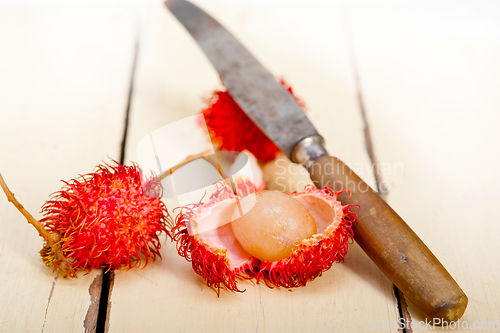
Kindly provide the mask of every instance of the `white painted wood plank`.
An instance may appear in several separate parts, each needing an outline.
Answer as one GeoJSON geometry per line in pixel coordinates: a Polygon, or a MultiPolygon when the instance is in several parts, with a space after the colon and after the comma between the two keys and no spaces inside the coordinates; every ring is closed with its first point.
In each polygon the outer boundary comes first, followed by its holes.
{"type": "MultiPolygon", "coordinates": [[[[99,6],[75,8],[52,6],[12,6],[0,6],[0,119],[0,171],[20,202],[37,218],[41,217],[40,208],[50,194],[62,187],[61,179],[67,180],[92,171],[97,164],[110,158],[119,159],[132,58],[134,37],[132,9],[124,7],[104,8],[99,6]]],[[[55,276],[50,269],[44,266],[38,253],[44,242],[2,193],[0,197],[0,299],[0,332],[84,332],[84,319],[91,304],[89,286],[102,271],[97,270],[86,276],[80,275],[78,279],[70,280],[55,276]]]]}
{"type": "MultiPolygon", "coordinates": [[[[447,3],[435,2],[401,6],[353,7],[349,10],[355,51],[360,74],[363,93],[379,160],[388,169],[382,176],[390,187],[388,201],[411,226],[442,262],[469,297],[469,305],[460,327],[469,327],[468,331],[500,331],[500,246],[497,239],[500,232],[500,221],[496,212],[500,198],[498,172],[500,135],[498,131],[500,100],[498,92],[500,88],[500,20],[500,5],[492,2],[447,3]],[[485,329],[474,329],[476,322],[485,329]]],[[[421,322],[425,320],[419,311],[410,306],[416,332],[425,327],[421,322]]]]}
{"type": "MultiPolygon", "coordinates": [[[[364,331],[368,318],[383,318],[387,321],[397,321],[397,309],[393,296],[392,285],[356,244],[351,247],[344,265],[337,265],[305,288],[294,289],[292,292],[242,283],[247,290],[243,295],[222,291],[219,299],[193,271],[190,264],[177,255],[174,244],[167,242],[162,249],[163,260],[155,262],[143,270],[117,272],[111,296],[109,332],[163,331],[216,332],[253,331],[266,332],[289,331],[364,331]]],[[[277,6],[234,5],[229,8],[210,7],[207,3],[206,8],[234,32],[275,75],[284,77],[294,88],[298,96],[306,101],[311,119],[326,138],[329,149],[347,162],[362,167],[370,164],[365,151],[362,120],[358,109],[341,10],[339,7],[277,6]]],[[[126,157],[132,162],[135,158],[135,147],[138,141],[152,131],[168,123],[199,112],[203,105],[200,99],[219,87],[218,76],[191,38],[162,5],[145,8],[142,35],[131,114],[130,132],[126,157]]],[[[374,182],[372,174],[367,171],[362,175],[367,181],[374,182]]]]}

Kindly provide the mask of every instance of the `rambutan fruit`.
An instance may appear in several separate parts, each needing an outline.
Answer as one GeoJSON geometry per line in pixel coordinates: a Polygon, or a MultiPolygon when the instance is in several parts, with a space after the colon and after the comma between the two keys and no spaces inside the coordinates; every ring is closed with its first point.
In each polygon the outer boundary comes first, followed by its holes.
{"type": "Polygon", "coordinates": [[[246,192],[244,197],[235,194],[226,186],[220,186],[206,203],[200,203],[182,207],[172,231],[173,238],[177,245],[178,253],[192,263],[193,270],[206,280],[208,286],[214,288],[218,295],[221,287],[241,292],[237,285],[237,279],[254,279],[258,283],[262,281],[269,287],[273,286],[290,288],[304,286],[330,268],[334,263],[343,261],[353,237],[351,226],[358,216],[350,210],[351,205],[343,206],[337,199],[338,193],[327,188],[320,190],[310,186],[300,193],[285,194],[275,191],[246,192]]]}
{"type": "Polygon", "coordinates": [[[161,184],[153,178],[146,185],[141,179],[141,172],[137,165],[124,166],[116,162],[116,165],[99,165],[94,172],[66,182],[64,187],[53,195],[42,207],[43,218],[38,222],[19,204],[5,184],[0,174],[1,184],[8,198],[23,214],[45,240],[45,244],[40,252],[43,262],[54,271],[60,272],[66,277],[76,277],[76,270],[87,270],[87,274],[94,269],[102,267],[110,271],[123,268],[129,269],[140,265],[142,256],[145,260],[144,267],[150,259],[161,257],[159,250],[161,246],[158,236],[164,231],[169,235],[166,227],[171,227],[172,221],[164,204],[160,198],[161,184]]]}
{"type": "MultiPolygon", "coordinates": [[[[204,116],[206,124],[213,142],[219,146],[219,150],[234,151],[239,151],[248,150],[262,163],[270,161],[274,159],[280,150],[253,122],[237,104],[227,91],[215,91],[207,101],[208,106],[202,112],[204,116]]],[[[291,87],[282,80],[282,84],[291,94],[304,109],[304,103],[294,95],[291,87]]]]}
{"type": "Polygon", "coordinates": [[[301,192],[308,186],[314,184],[310,177],[309,172],[300,164],[294,163],[288,159],[284,153],[280,152],[274,160],[268,162],[261,166],[266,189],[279,191],[285,193],[301,192]]]}

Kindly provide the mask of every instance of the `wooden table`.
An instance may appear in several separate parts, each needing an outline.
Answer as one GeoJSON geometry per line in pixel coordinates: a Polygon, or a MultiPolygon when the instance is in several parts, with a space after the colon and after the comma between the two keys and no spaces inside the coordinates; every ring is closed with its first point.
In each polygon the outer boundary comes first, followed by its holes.
{"type": "MultiPolygon", "coordinates": [[[[500,331],[499,205],[500,83],[500,8],[496,3],[476,2],[448,5],[443,2],[412,4],[393,2],[375,5],[367,3],[277,2],[270,4],[231,1],[213,2],[199,0],[199,4],[230,29],[276,76],[285,78],[306,103],[310,119],[326,139],[328,150],[348,163],[371,185],[386,188],[386,199],[428,245],[469,296],[469,306],[460,324],[464,331],[500,331]]],[[[0,170],[18,199],[38,218],[41,204],[68,179],[92,171],[95,165],[112,160],[135,161],[135,146],[141,138],[161,126],[201,111],[204,97],[220,87],[218,76],[192,39],[161,3],[123,4],[112,2],[105,4],[0,5],[0,170]]],[[[355,244],[351,246],[344,265],[340,263],[306,287],[289,291],[248,284],[244,295],[222,291],[219,298],[175,251],[173,243],[163,241],[162,259],[143,269],[115,272],[108,287],[100,269],[72,281],[53,274],[37,256],[43,241],[6,199],[0,201],[0,332],[101,332],[358,332],[371,331],[396,332],[399,318],[412,319],[413,332],[431,329],[420,312],[394,289],[393,285],[355,244]],[[109,300],[103,299],[98,323],[99,301],[109,290],[109,300]]]]}

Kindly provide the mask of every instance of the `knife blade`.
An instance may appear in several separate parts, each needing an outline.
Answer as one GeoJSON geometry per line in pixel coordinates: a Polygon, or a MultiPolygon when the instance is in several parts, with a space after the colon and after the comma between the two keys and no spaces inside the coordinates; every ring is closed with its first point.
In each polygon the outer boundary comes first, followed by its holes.
{"type": "Polygon", "coordinates": [[[231,96],[260,129],[289,157],[297,141],[297,136],[301,139],[318,135],[317,131],[305,115],[302,109],[290,93],[283,94],[283,88],[280,82],[274,78],[238,40],[216,21],[197,7],[186,2],[180,2],[172,1],[168,6],[195,39],[217,71],[231,96]]]}
{"type": "Polygon", "coordinates": [[[224,84],[235,101],[248,116],[292,161],[305,165],[308,170],[315,185],[321,188],[327,186],[336,191],[347,190],[352,192],[351,197],[343,196],[338,197],[342,204],[359,204],[362,208],[358,215],[358,219],[353,225],[354,239],[389,279],[429,318],[437,318],[443,321],[456,321],[462,316],[467,306],[468,300],[466,295],[439,261],[423,242],[393,209],[357,175],[340,160],[329,155],[323,144],[323,140],[295,100],[282,86],[231,33],[214,19],[198,7],[184,0],[166,0],[165,5],[194,38],[218,72],[224,84]]]}

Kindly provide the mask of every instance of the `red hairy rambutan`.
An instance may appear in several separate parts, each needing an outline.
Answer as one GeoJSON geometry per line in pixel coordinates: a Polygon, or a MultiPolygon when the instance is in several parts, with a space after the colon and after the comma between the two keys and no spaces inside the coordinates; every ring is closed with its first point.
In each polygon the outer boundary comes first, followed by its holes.
{"type": "MultiPolygon", "coordinates": [[[[219,150],[234,151],[239,151],[248,150],[262,163],[273,160],[280,150],[253,122],[237,104],[227,91],[215,91],[207,101],[208,105],[202,112],[204,116],[206,124],[213,142],[219,145],[219,150]]],[[[291,87],[282,80],[281,81],[282,85],[292,94],[302,108],[304,108],[304,103],[294,95],[291,87]]]]}
{"type": "Polygon", "coordinates": [[[199,203],[181,208],[171,235],[177,245],[177,252],[192,264],[194,271],[206,280],[208,286],[214,288],[218,295],[221,287],[234,291],[242,292],[237,285],[237,279],[255,279],[257,283],[263,281],[269,288],[274,286],[288,288],[304,286],[330,268],[336,262],[343,262],[353,235],[351,226],[358,216],[350,209],[352,205],[342,206],[337,198],[340,193],[327,188],[320,190],[310,186],[300,193],[285,194],[275,191],[263,191],[252,193],[241,199],[226,186],[220,186],[212,195],[207,203],[199,203]],[[235,218],[234,212],[246,205],[245,201],[254,194],[252,208],[242,215],[235,218]]]}
{"type": "Polygon", "coordinates": [[[54,271],[58,271],[69,277],[76,277],[76,270],[87,270],[87,273],[96,268],[103,267],[110,271],[123,268],[129,269],[140,265],[142,256],[146,266],[150,258],[154,260],[157,256],[161,257],[159,250],[161,246],[158,236],[162,232],[168,233],[167,226],[171,227],[172,221],[164,204],[160,198],[161,184],[153,179],[145,185],[141,180],[141,172],[137,165],[123,166],[116,162],[116,165],[99,165],[94,172],[66,182],[64,187],[53,195],[42,207],[43,218],[38,222],[20,205],[1,178],[2,186],[9,199],[37,229],[46,242],[40,252],[43,262],[54,271]]]}

